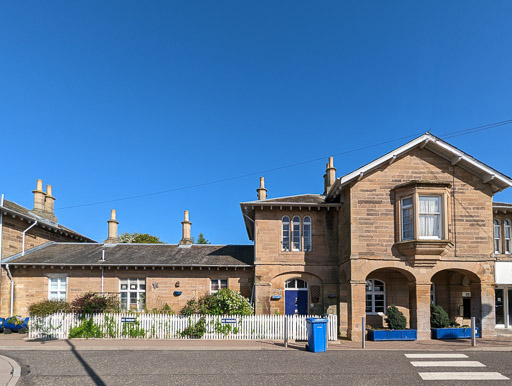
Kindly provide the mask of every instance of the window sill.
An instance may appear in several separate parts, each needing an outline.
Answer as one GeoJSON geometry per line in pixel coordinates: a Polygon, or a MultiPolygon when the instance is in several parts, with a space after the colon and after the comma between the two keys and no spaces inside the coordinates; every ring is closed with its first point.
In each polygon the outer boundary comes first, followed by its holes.
{"type": "Polygon", "coordinates": [[[403,255],[408,257],[408,259],[413,266],[422,266],[431,267],[435,265],[437,261],[449,251],[454,244],[449,240],[430,240],[422,239],[420,240],[410,240],[398,242],[394,244],[397,250],[403,255]]]}

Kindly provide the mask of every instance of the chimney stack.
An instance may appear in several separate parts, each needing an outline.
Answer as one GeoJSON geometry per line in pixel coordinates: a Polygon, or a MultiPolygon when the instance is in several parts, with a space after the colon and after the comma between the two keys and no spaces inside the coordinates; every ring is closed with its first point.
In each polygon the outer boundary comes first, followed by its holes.
{"type": "Polygon", "coordinates": [[[47,184],[47,188],[44,206],[44,217],[54,222],[57,222],[57,218],[54,214],[54,207],[55,197],[52,196],[52,186],[47,184]]]}
{"type": "Polygon", "coordinates": [[[326,165],[326,171],[324,177],[324,194],[327,194],[329,190],[334,183],[336,179],[336,169],[334,168],[333,161],[333,156],[329,157],[328,162],[326,165]]]}
{"type": "Polygon", "coordinates": [[[43,216],[45,211],[45,198],[46,194],[43,190],[43,182],[41,179],[37,179],[37,185],[36,190],[33,191],[34,195],[34,205],[33,212],[39,216],[43,216]]]}
{"type": "Polygon", "coordinates": [[[264,181],[264,177],[260,177],[260,186],[257,190],[257,194],[258,200],[266,200],[267,196],[267,190],[265,187],[264,181]]]}
{"type": "Polygon", "coordinates": [[[118,235],[118,226],[119,222],[116,219],[116,210],[112,208],[111,212],[111,216],[110,220],[107,221],[108,225],[108,238],[104,242],[108,244],[116,244],[119,242],[118,235]]]}
{"type": "Polygon", "coordinates": [[[185,209],[184,214],[184,221],[181,222],[182,226],[182,239],[180,240],[179,245],[189,245],[193,244],[193,241],[191,237],[191,227],[192,223],[189,220],[189,211],[185,209]]]}

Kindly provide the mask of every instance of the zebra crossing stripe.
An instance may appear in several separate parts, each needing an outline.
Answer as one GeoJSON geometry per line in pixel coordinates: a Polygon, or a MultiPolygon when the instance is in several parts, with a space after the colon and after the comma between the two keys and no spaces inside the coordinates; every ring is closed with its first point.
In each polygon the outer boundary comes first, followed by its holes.
{"type": "Polygon", "coordinates": [[[486,367],[484,364],[478,361],[412,361],[411,364],[415,367],[486,367]]]}
{"type": "Polygon", "coordinates": [[[419,373],[419,374],[423,380],[441,381],[442,380],[479,380],[483,381],[492,380],[509,380],[509,378],[497,372],[428,372],[424,373],[419,373]]]}
{"type": "Polygon", "coordinates": [[[468,356],[464,354],[454,353],[443,353],[437,354],[431,353],[427,353],[425,354],[404,354],[407,358],[414,359],[443,359],[441,358],[450,359],[459,359],[468,358],[468,356]]]}

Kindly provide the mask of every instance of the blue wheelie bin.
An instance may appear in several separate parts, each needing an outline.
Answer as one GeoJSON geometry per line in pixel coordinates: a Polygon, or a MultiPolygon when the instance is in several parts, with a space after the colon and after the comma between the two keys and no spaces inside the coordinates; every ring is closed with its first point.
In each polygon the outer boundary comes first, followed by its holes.
{"type": "Polygon", "coordinates": [[[325,352],[327,347],[327,319],[323,318],[306,318],[307,325],[308,341],[308,350],[315,353],[320,352],[325,352]]]}

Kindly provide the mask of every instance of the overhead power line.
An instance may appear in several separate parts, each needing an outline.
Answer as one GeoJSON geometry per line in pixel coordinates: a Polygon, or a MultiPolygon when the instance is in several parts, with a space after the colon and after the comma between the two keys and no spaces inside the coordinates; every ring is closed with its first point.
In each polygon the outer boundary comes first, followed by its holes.
{"type": "MultiPolygon", "coordinates": [[[[184,190],[192,189],[230,181],[267,173],[298,166],[326,159],[328,157],[325,156],[316,158],[277,167],[236,176],[185,186],[179,187],[153,192],[100,201],[58,208],[55,210],[62,210],[90,206],[116,202],[146,197],[184,190]]],[[[440,138],[447,139],[470,134],[506,125],[512,124],[512,119],[508,120],[497,122],[475,127],[447,133],[439,136],[440,138]]],[[[331,156],[339,156],[357,152],[371,148],[380,146],[398,141],[417,137],[424,132],[420,132],[406,136],[361,147],[333,154],[331,156]]]]}

